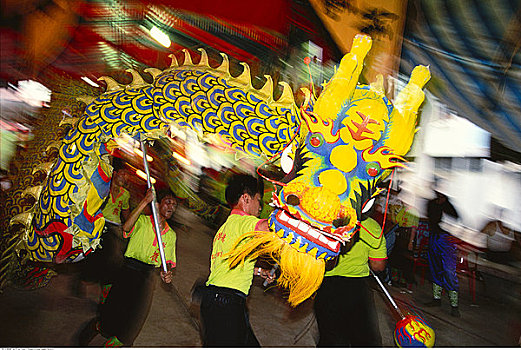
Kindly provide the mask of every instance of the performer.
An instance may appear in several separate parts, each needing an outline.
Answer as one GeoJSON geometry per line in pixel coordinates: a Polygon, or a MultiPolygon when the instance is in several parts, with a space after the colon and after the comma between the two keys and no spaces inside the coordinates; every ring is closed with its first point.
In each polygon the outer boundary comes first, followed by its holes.
{"type": "Polygon", "coordinates": [[[118,271],[123,264],[123,257],[126,247],[127,242],[123,237],[122,225],[128,218],[130,213],[129,206],[130,193],[124,187],[127,182],[128,171],[124,168],[124,164],[122,160],[118,158],[113,158],[113,172],[109,195],[102,209],[102,212],[105,219],[105,226],[101,241],[101,250],[99,253],[104,263],[103,270],[103,275],[100,282],[102,292],[101,303],[104,302],[112,283],[118,271]]]}
{"type": "Polygon", "coordinates": [[[101,289],[100,304],[103,303],[110,289],[112,282],[123,264],[123,255],[126,248],[127,240],[123,238],[122,223],[126,221],[129,215],[129,202],[130,194],[124,187],[127,183],[127,179],[129,172],[125,169],[124,162],[119,158],[114,157],[112,163],[113,169],[109,195],[102,206],[102,212],[105,219],[105,226],[100,239],[100,243],[93,253],[87,256],[83,264],[80,274],[73,287],[76,293],[80,295],[82,285],[82,281],[94,281],[100,283],[101,289]]]}
{"type": "Polygon", "coordinates": [[[372,294],[367,284],[369,279],[370,269],[374,271],[384,271],[387,257],[385,237],[381,234],[381,227],[374,219],[368,218],[360,224],[359,238],[347,253],[339,255],[337,265],[325,273],[324,280],[316,295],[314,307],[319,330],[319,338],[318,347],[377,347],[382,345],[377,315],[372,294]]]}
{"type": "Polygon", "coordinates": [[[443,288],[448,291],[451,307],[451,315],[455,317],[460,317],[458,305],[458,280],[456,272],[457,258],[457,249],[453,237],[439,226],[443,213],[445,213],[455,218],[459,217],[457,212],[445,194],[441,193],[439,187],[435,192],[435,198],[428,201],[427,206],[427,214],[430,232],[428,257],[430,270],[433,284],[433,300],[425,304],[428,306],[441,306],[441,296],[443,288]]]}
{"type": "MultiPolygon", "coordinates": [[[[161,265],[160,255],[154,225],[154,221],[152,215],[142,215],[141,213],[154,198],[153,190],[149,189],[146,195],[132,212],[123,226],[124,236],[130,238],[125,254],[125,259],[123,267],[114,282],[106,301],[101,307],[99,321],[89,323],[80,336],[80,346],[86,346],[94,336],[91,331],[93,327],[109,340],[104,345],[109,347],[122,346],[131,346],[138,335],[148,315],[156,282],[155,270],[161,265]]],[[[158,204],[159,223],[168,269],[168,273],[161,270],[160,275],[164,283],[172,283],[172,269],[176,264],[176,233],[171,229],[166,221],[172,216],[176,202],[174,195],[168,190],[162,190],[157,194],[158,204]]]]}
{"type": "Polygon", "coordinates": [[[225,192],[226,199],[232,209],[231,213],[227,220],[219,229],[214,238],[211,258],[210,275],[204,288],[201,304],[201,315],[203,326],[203,345],[207,347],[220,346],[242,346],[260,346],[250,326],[246,304],[246,300],[254,275],[261,276],[271,282],[272,278],[267,270],[255,266],[255,261],[249,259],[243,264],[231,269],[226,258],[227,254],[234,246],[237,241],[244,233],[256,231],[269,231],[267,220],[258,218],[262,208],[262,197],[264,186],[262,181],[252,176],[239,174],[231,177],[225,192]]]}

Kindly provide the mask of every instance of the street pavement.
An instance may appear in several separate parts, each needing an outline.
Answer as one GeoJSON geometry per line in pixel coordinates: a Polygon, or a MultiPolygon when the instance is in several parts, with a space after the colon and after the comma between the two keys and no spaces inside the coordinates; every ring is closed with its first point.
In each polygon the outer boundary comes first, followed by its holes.
{"type": "MultiPolygon", "coordinates": [[[[441,307],[429,308],[422,305],[431,299],[431,284],[417,276],[418,283],[409,289],[388,286],[389,291],[402,311],[412,311],[422,316],[436,332],[436,347],[518,347],[521,334],[521,285],[490,274],[485,274],[476,283],[476,304],[472,303],[466,277],[460,277],[460,318],[450,317],[450,307],[446,293],[441,307]]],[[[77,289],[78,267],[73,264],[59,267],[57,276],[52,279],[48,286],[37,290],[25,291],[10,287],[5,288],[0,295],[0,347],[31,347],[40,348],[77,346],[77,333],[85,323],[95,316],[100,287],[93,283],[84,282],[77,289]]],[[[191,289],[195,282],[207,277],[209,270],[209,259],[214,230],[204,225],[200,219],[184,208],[179,208],[176,218],[180,224],[175,227],[178,237],[177,250],[178,260],[173,283],[170,287],[160,283],[155,291],[153,303],[145,325],[134,343],[134,347],[201,347],[198,307],[191,300],[191,289]]],[[[251,289],[248,303],[251,324],[262,347],[315,347],[318,333],[313,311],[313,299],[308,300],[296,308],[292,308],[284,301],[284,292],[275,287],[264,288],[261,280],[256,277],[251,289]]],[[[393,335],[397,315],[377,284],[373,282],[372,287],[378,313],[380,330],[384,347],[395,347],[393,335]]],[[[105,339],[98,335],[91,341],[91,346],[101,347],[105,339]]]]}

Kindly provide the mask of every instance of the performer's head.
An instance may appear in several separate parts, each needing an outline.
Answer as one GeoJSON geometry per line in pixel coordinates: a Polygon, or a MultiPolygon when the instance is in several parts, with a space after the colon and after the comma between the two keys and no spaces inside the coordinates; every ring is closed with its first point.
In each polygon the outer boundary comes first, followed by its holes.
{"type": "Polygon", "coordinates": [[[232,176],[228,183],[225,193],[225,197],[231,209],[238,209],[243,211],[250,215],[257,216],[259,215],[262,209],[262,196],[264,192],[264,185],[263,180],[252,176],[244,174],[238,174],[232,176]]]}
{"type": "Polygon", "coordinates": [[[175,195],[171,191],[168,187],[160,190],[156,193],[156,198],[159,205],[159,215],[165,219],[169,219],[175,211],[177,204],[177,199],[175,195]]]}
{"type": "Polygon", "coordinates": [[[129,172],[125,166],[125,162],[120,158],[116,157],[114,157],[112,161],[113,170],[112,177],[112,184],[116,185],[117,186],[124,186],[127,182],[127,177],[129,176],[129,172]]]}

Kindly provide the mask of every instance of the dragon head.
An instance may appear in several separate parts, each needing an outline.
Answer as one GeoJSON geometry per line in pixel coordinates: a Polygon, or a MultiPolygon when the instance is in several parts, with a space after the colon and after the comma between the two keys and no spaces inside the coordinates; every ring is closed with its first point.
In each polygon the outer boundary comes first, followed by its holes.
{"type": "MultiPolygon", "coordinates": [[[[316,100],[308,90],[305,102],[300,110],[303,121],[298,138],[286,148],[280,159],[282,167],[287,174],[280,184],[282,189],[272,196],[272,204],[275,208],[269,219],[269,224],[275,235],[300,254],[309,256],[304,266],[308,266],[306,274],[315,269],[317,275],[313,282],[319,285],[308,289],[307,293],[296,293],[305,299],[319,286],[323,275],[324,261],[337,257],[342,245],[350,241],[380,190],[378,184],[390,174],[392,168],[402,166],[403,157],[411,146],[416,126],[416,113],[424,98],[422,88],[430,77],[428,67],[416,67],[407,86],[401,91],[393,105],[385,96],[382,77],[369,86],[357,84],[362,68],[364,59],[371,46],[371,38],[359,35],[355,37],[351,52],[343,58],[334,76],[326,85],[320,97],[316,100]],[[318,269],[310,267],[318,264],[318,269]]],[[[290,295],[290,304],[298,299],[290,295]]],[[[288,282],[295,291],[299,288],[288,282]]],[[[302,266],[302,256],[297,259],[302,266]]],[[[294,278],[288,275],[288,280],[294,278]]]]}

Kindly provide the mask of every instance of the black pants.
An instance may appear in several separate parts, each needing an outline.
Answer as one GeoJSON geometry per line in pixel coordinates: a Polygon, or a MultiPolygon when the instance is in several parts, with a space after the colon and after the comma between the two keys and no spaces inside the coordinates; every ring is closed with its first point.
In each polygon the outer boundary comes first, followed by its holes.
{"type": "Polygon", "coordinates": [[[321,286],[317,293],[314,305],[316,318],[318,325],[320,337],[317,347],[381,347],[381,338],[372,293],[367,285],[368,277],[356,278],[334,276],[332,277],[325,277],[321,286]]]}
{"type": "Polygon", "coordinates": [[[101,332],[103,336],[108,337],[115,336],[123,343],[127,346],[131,346],[136,338],[139,334],[148,316],[152,302],[155,286],[157,282],[157,268],[132,258],[125,258],[124,264],[120,271],[119,276],[115,280],[106,301],[100,308],[100,316],[101,332]]]}
{"type": "Polygon", "coordinates": [[[208,286],[204,288],[201,304],[200,312],[203,325],[203,346],[208,347],[259,347],[260,345],[253,332],[250,326],[248,312],[246,306],[246,295],[238,290],[222,287],[208,286]]]}
{"type": "Polygon", "coordinates": [[[99,247],[86,258],[83,270],[80,278],[85,281],[96,281],[103,285],[112,283],[123,265],[124,259],[124,253],[128,241],[121,239],[122,231],[121,226],[113,224],[107,222],[101,237],[101,247],[99,247]]]}

